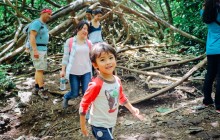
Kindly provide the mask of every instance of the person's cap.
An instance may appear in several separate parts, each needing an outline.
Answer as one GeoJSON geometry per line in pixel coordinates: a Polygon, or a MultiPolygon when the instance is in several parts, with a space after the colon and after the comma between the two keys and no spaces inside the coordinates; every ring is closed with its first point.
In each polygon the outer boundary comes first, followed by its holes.
{"type": "Polygon", "coordinates": [[[86,10],[86,13],[88,13],[92,14],[92,9],[87,8],[89,9],[86,10]]]}
{"type": "Polygon", "coordinates": [[[41,9],[41,14],[46,13],[52,14],[52,10],[50,9],[43,9],[42,11],[41,9]]]}

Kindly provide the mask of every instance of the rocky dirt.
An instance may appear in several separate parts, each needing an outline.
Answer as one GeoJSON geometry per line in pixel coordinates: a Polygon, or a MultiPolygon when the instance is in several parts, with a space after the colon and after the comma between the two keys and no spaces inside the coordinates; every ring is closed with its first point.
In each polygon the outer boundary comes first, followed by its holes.
{"type": "MultiPolygon", "coordinates": [[[[220,140],[220,114],[217,114],[214,107],[198,108],[202,101],[202,94],[201,92],[203,80],[193,80],[185,82],[179,86],[159,96],[134,105],[136,107],[140,109],[141,114],[143,114],[145,118],[142,122],[133,117],[126,108],[120,106],[117,125],[114,130],[114,136],[116,140],[201,140],[220,140]]],[[[31,94],[31,90],[34,83],[33,76],[28,76],[28,78],[23,76],[16,80],[16,87],[18,91],[16,95],[12,95],[7,92],[7,97],[1,98],[0,109],[0,139],[11,140],[43,140],[61,140],[59,139],[68,140],[92,140],[94,139],[90,133],[89,138],[83,137],[80,131],[79,121],[78,106],[80,101],[80,97],[74,100],[71,100],[69,108],[65,111],[61,108],[62,97],[65,92],[61,92],[59,89],[59,71],[50,73],[47,73],[45,77],[45,83],[49,90],[49,100],[43,100],[39,97],[31,94]]],[[[124,88],[124,92],[128,97],[130,101],[145,97],[167,85],[172,84],[170,81],[158,78],[153,78],[148,86],[145,81],[146,76],[116,69],[118,74],[122,80],[124,88]]],[[[187,66],[183,65],[183,66],[173,67],[160,69],[160,73],[177,77],[188,71],[187,66]]],[[[51,68],[57,68],[56,62],[51,68]]],[[[30,72],[34,70],[31,68],[30,72]]]]}

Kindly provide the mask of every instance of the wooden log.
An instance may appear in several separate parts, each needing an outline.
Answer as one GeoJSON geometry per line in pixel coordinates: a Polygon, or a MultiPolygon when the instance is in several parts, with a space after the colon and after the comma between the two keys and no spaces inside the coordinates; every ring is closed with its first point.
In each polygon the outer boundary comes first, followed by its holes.
{"type": "MultiPolygon", "coordinates": [[[[144,45],[136,46],[131,46],[118,50],[117,49],[117,53],[123,52],[129,50],[133,50],[143,48],[159,47],[168,47],[168,45],[164,44],[148,44],[144,45]]],[[[178,44],[174,44],[171,46],[176,45],[178,44]]]]}
{"type": "Polygon", "coordinates": [[[158,73],[152,72],[147,72],[133,69],[131,69],[121,66],[117,66],[117,68],[119,68],[134,72],[141,74],[152,76],[155,76],[166,79],[173,81],[177,81],[180,79],[176,78],[171,78],[173,77],[163,75],[158,73]]]}
{"type": "Polygon", "coordinates": [[[147,100],[158,96],[170,90],[179,85],[184,81],[190,77],[193,73],[206,64],[207,60],[206,58],[204,59],[199,63],[196,65],[183,76],[182,79],[179,80],[175,82],[171,85],[154,93],[142,98],[134,100],[135,101],[131,101],[131,104],[134,104],[142,102],[147,100]]]}
{"type": "Polygon", "coordinates": [[[49,22],[49,23],[54,21],[61,17],[68,15],[71,11],[78,11],[83,8],[96,2],[98,1],[96,0],[78,0],[76,1],[75,1],[71,3],[67,6],[64,8],[63,7],[59,10],[55,12],[49,22]]]}
{"type": "Polygon", "coordinates": [[[159,66],[148,67],[146,68],[140,69],[144,71],[145,70],[151,70],[161,68],[172,66],[186,63],[197,60],[199,60],[205,57],[205,54],[199,56],[198,57],[189,59],[176,62],[173,62],[169,63],[159,66]]]}

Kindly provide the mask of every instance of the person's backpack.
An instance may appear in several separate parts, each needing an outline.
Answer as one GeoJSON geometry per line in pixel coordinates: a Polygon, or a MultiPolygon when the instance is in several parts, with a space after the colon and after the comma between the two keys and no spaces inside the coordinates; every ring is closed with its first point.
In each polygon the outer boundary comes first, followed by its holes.
{"type": "MultiPolygon", "coordinates": [[[[30,44],[29,37],[30,33],[29,35],[29,28],[32,23],[37,20],[38,20],[40,19],[36,19],[34,20],[30,23],[28,24],[23,28],[22,32],[27,35],[26,39],[25,40],[25,48],[28,49],[30,48],[30,44]]],[[[40,30],[44,28],[43,24],[39,21],[41,24],[40,30]]]]}
{"type": "MultiPolygon", "coordinates": [[[[68,45],[69,49],[69,54],[71,52],[73,41],[73,37],[71,37],[69,41],[69,47],[68,45]]],[[[86,38],[86,42],[88,46],[90,51],[91,51],[92,47],[92,46],[91,42],[87,39],[86,38]]]]}

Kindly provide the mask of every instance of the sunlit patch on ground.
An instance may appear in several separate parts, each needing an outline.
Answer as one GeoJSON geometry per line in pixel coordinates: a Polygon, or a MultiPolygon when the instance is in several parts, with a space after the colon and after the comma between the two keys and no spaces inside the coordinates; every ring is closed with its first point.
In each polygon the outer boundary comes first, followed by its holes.
{"type": "Polygon", "coordinates": [[[49,80],[51,81],[47,81],[48,84],[55,84],[57,82],[53,81],[49,80]]]}
{"type": "Polygon", "coordinates": [[[26,103],[30,101],[30,98],[32,94],[31,92],[27,92],[19,91],[18,93],[18,97],[20,97],[21,102],[26,103]]]}
{"type": "Polygon", "coordinates": [[[27,89],[25,90],[31,89],[34,85],[35,81],[34,78],[26,78],[24,82],[16,82],[16,88],[21,89],[19,90],[27,89]]]}

